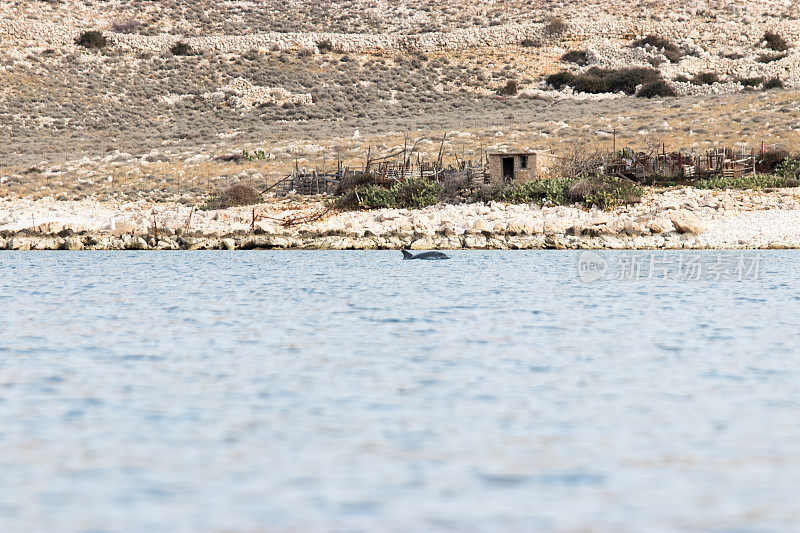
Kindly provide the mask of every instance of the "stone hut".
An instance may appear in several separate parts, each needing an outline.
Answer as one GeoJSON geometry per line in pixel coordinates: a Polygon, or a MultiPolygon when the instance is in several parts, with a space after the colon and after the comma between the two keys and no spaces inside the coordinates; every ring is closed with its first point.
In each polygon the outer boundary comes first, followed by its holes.
{"type": "Polygon", "coordinates": [[[517,151],[495,151],[487,153],[489,177],[492,183],[498,183],[512,181],[526,181],[544,179],[552,176],[557,157],[548,150],[521,150],[517,151]]]}

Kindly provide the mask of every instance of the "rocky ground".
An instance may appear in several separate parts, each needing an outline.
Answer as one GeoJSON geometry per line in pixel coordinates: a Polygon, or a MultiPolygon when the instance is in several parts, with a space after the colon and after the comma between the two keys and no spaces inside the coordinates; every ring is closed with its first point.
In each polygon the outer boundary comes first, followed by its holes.
{"type": "Polygon", "coordinates": [[[310,216],[325,210],[324,202],[293,198],[272,201],[255,206],[203,212],[181,204],[138,202],[57,201],[52,199],[0,200],[0,247],[15,250],[38,249],[222,249],[279,248],[330,249],[517,249],[564,248],[616,249],[703,248],[731,249],[742,248],[800,248],[800,190],[782,189],[766,192],[675,188],[649,191],[641,203],[606,212],[578,207],[493,204],[440,205],[420,210],[384,210],[353,212],[330,212],[319,220],[286,227],[283,221],[310,216]]]}

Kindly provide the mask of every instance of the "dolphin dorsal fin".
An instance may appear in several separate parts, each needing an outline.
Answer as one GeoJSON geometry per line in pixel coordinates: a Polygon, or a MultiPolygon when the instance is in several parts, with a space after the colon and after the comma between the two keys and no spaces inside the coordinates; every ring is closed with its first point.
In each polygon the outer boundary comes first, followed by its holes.
{"type": "Polygon", "coordinates": [[[401,251],[403,255],[403,259],[411,259],[415,256],[408,251],[404,249],[401,251]]]}

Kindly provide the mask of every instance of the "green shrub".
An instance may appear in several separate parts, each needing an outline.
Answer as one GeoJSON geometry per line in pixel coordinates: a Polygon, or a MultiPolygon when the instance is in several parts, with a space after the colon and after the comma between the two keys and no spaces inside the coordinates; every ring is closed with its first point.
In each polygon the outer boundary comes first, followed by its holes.
{"type": "Polygon", "coordinates": [[[621,205],[641,201],[641,188],[630,182],[614,177],[597,177],[584,179],[574,178],[555,178],[523,182],[510,182],[497,189],[479,192],[473,199],[484,201],[492,200],[513,203],[536,203],[541,204],[547,202],[557,205],[568,205],[573,203],[582,202],[589,206],[596,206],[602,209],[608,209],[621,205]]]}
{"type": "Polygon", "coordinates": [[[515,96],[518,92],[518,82],[515,80],[508,80],[506,85],[498,89],[498,94],[502,96],[515,96]]]}
{"type": "Polygon", "coordinates": [[[774,51],[779,52],[783,52],[788,51],[790,47],[786,40],[780,35],[776,33],[767,31],[765,32],[763,40],[765,41],[768,48],[774,51]]]}
{"type": "Polygon", "coordinates": [[[791,178],[795,179],[800,178],[800,156],[786,157],[782,162],[777,165],[775,171],[777,175],[786,178],[791,178]]]}
{"type": "Polygon", "coordinates": [[[375,184],[361,185],[340,197],[337,203],[340,208],[363,209],[395,208],[418,209],[438,203],[442,189],[441,185],[434,181],[426,179],[411,179],[396,183],[390,188],[375,184]]]}
{"type": "Polygon", "coordinates": [[[574,63],[580,66],[586,66],[589,62],[586,50],[570,50],[560,57],[562,61],[574,63]]]}
{"type": "Polygon", "coordinates": [[[170,54],[177,56],[188,56],[195,55],[195,52],[191,46],[185,42],[179,41],[173,45],[170,49],[170,54]]]}
{"type": "Polygon", "coordinates": [[[774,188],[797,187],[800,183],[796,176],[791,175],[790,164],[786,168],[779,170],[777,174],[764,174],[750,175],[733,178],[731,177],[717,176],[710,178],[696,180],[693,184],[694,187],[702,189],[755,189],[774,188]],[[780,175],[781,170],[787,171],[787,175],[780,175]]]}
{"type": "Polygon", "coordinates": [[[107,37],[103,35],[103,32],[93,30],[83,32],[75,41],[77,45],[93,49],[97,49],[104,48],[108,43],[107,37]]]}
{"type": "Polygon", "coordinates": [[[414,209],[418,209],[429,205],[433,205],[437,203],[442,189],[439,183],[431,180],[423,179],[411,179],[394,185],[392,188],[395,192],[398,205],[404,208],[414,209]]]}

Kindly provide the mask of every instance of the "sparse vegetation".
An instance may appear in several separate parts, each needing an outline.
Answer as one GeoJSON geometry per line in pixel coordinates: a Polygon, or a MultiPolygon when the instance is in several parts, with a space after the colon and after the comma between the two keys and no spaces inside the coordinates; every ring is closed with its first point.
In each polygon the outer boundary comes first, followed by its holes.
{"type": "Polygon", "coordinates": [[[195,55],[194,49],[188,44],[182,41],[179,41],[170,48],[170,53],[175,56],[188,56],[195,55]]]}
{"type": "Polygon", "coordinates": [[[549,36],[554,37],[560,36],[565,33],[569,30],[569,24],[563,19],[559,17],[552,17],[549,21],[545,26],[543,30],[544,34],[549,36]]]}
{"type": "Polygon", "coordinates": [[[701,189],[758,189],[777,188],[796,187],[800,186],[800,182],[797,178],[775,174],[757,174],[755,175],[748,175],[734,178],[730,177],[719,176],[711,178],[695,180],[692,184],[695,187],[701,189]]]}
{"type": "Polygon", "coordinates": [[[660,80],[648,83],[643,85],[640,90],[636,94],[637,97],[647,98],[664,97],[673,97],[677,96],[676,91],[664,80],[660,80]]]}
{"type": "Polygon", "coordinates": [[[417,209],[438,203],[442,188],[440,184],[434,181],[425,179],[412,179],[396,183],[388,188],[382,185],[374,184],[359,185],[349,191],[338,198],[337,204],[340,208],[353,209],[402,208],[417,209]]]}
{"type": "Polygon", "coordinates": [[[237,183],[218,193],[213,193],[206,197],[204,201],[196,207],[201,210],[209,210],[224,209],[232,207],[252,205],[258,203],[262,200],[261,195],[253,186],[245,183],[237,183]]]}
{"type": "Polygon", "coordinates": [[[535,48],[541,47],[542,45],[540,41],[529,38],[524,38],[520,43],[520,45],[524,47],[535,48]]]}
{"type": "Polygon", "coordinates": [[[92,49],[100,49],[106,47],[108,43],[108,39],[102,32],[94,30],[82,32],[75,42],[77,45],[92,49]]]}
{"type": "Polygon", "coordinates": [[[643,47],[649,45],[661,50],[665,57],[672,63],[678,63],[683,58],[683,54],[678,46],[667,39],[653,35],[650,35],[646,37],[632,42],[632,46],[639,47],[643,47]]]}
{"type": "Polygon", "coordinates": [[[624,94],[631,95],[637,94],[637,86],[648,87],[648,90],[640,96],[649,97],[657,95],[662,96],[673,96],[674,94],[664,81],[659,71],[654,69],[640,68],[618,69],[602,69],[593,67],[584,73],[576,74],[565,71],[549,76],[546,80],[548,84],[558,90],[568,86],[575,91],[594,94],[623,92],[624,94]]]}
{"type": "Polygon", "coordinates": [[[583,203],[587,206],[593,206],[603,209],[610,209],[616,206],[640,202],[642,194],[642,188],[626,180],[614,177],[596,176],[584,178],[556,178],[523,182],[513,182],[507,183],[498,188],[481,191],[475,196],[475,200],[484,201],[496,200],[511,203],[527,203],[565,205],[576,203],[583,203]]]}
{"type": "Polygon", "coordinates": [[[762,54],[757,57],[757,61],[761,63],[768,64],[773,62],[778,61],[788,56],[785,52],[783,53],[768,53],[762,54]]]}
{"type": "Polygon", "coordinates": [[[324,41],[317,42],[316,46],[321,53],[329,53],[334,51],[334,47],[330,40],[322,40],[324,41]]]}
{"type": "Polygon", "coordinates": [[[569,62],[574,63],[580,66],[585,66],[589,64],[589,61],[586,50],[570,50],[561,56],[561,60],[565,62],[569,62]]]}
{"type": "Polygon", "coordinates": [[[506,84],[497,91],[500,96],[513,96],[517,95],[518,91],[518,82],[515,80],[508,80],[506,84]]]}
{"type": "Polygon", "coordinates": [[[137,33],[143,26],[141,22],[137,20],[133,19],[122,19],[114,22],[111,27],[111,30],[116,33],[129,34],[137,33]]]}
{"type": "Polygon", "coordinates": [[[784,86],[783,82],[779,77],[774,77],[766,80],[763,85],[764,90],[769,90],[783,88],[784,86]]]}
{"type": "Polygon", "coordinates": [[[790,46],[788,42],[780,35],[776,33],[767,31],[764,35],[763,39],[765,42],[767,47],[772,50],[776,52],[784,52],[789,50],[790,46]]]}
{"type": "Polygon", "coordinates": [[[693,85],[711,85],[720,81],[718,73],[712,72],[702,72],[697,74],[690,80],[693,85]]]}

